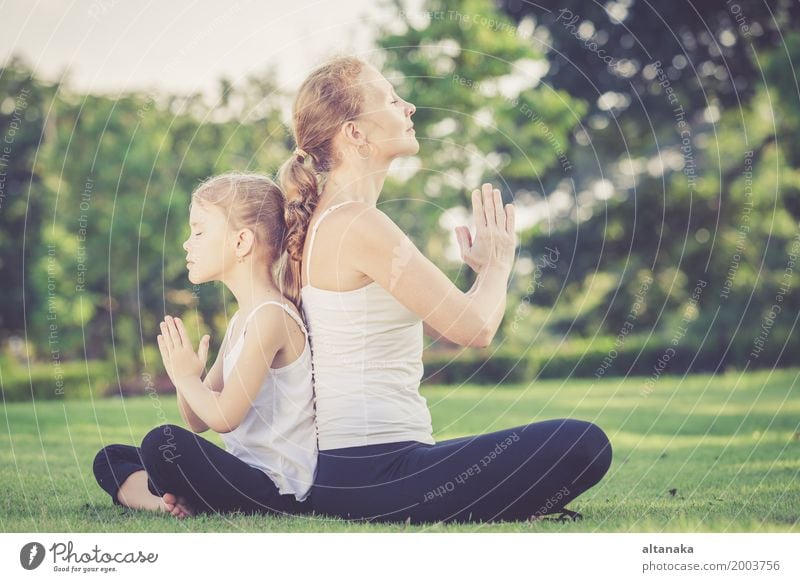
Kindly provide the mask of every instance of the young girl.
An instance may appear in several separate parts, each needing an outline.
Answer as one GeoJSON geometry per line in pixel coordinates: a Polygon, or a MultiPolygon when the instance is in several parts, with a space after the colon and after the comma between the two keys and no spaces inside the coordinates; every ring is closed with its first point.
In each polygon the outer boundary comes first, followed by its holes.
{"type": "Polygon", "coordinates": [[[196,354],[181,320],[166,315],[157,340],[166,371],[176,388],[181,415],[192,431],[173,425],[158,426],[145,436],[140,447],[116,444],[103,448],[94,459],[94,471],[97,481],[115,503],[137,509],[169,512],[180,519],[198,512],[241,511],[245,513],[306,513],[310,504],[306,502],[315,476],[317,453],[310,347],[306,330],[295,305],[283,298],[276,281],[293,290],[290,271],[281,276],[279,266],[285,247],[285,201],[281,190],[267,177],[248,174],[225,174],[206,181],[191,195],[189,239],[183,244],[191,283],[222,281],[234,295],[240,309],[231,320],[216,361],[202,380],[210,338],[203,336],[196,354]],[[226,451],[195,434],[210,428],[221,434],[226,451]]]}

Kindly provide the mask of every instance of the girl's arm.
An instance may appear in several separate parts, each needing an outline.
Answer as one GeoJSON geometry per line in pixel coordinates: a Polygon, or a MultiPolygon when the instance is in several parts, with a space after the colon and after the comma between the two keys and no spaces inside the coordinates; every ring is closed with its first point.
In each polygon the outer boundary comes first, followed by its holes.
{"type": "MultiPolygon", "coordinates": [[[[227,338],[227,333],[214,363],[202,382],[208,389],[219,393],[223,387],[223,364],[224,354],[226,350],[227,338]]],[[[179,390],[177,396],[179,408],[182,417],[193,432],[198,433],[202,433],[209,429],[209,426],[198,417],[191,408],[179,390]]]]}
{"type": "Polygon", "coordinates": [[[167,318],[165,335],[159,337],[159,345],[167,367],[171,368],[177,390],[197,417],[211,429],[219,433],[227,433],[237,428],[250,409],[261,388],[276,354],[286,343],[285,335],[277,331],[291,329],[285,319],[283,309],[259,309],[254,315],[244,339],[242,350],[236,364],[220,392],[210,389],[200,379],[201,366],[197,356],[192,349],[191,343],[181,321],[167,318]]]}
{"type": "Polygon", "coordinates": [[[202,433],[208,430],[208,425],[203,422],[191,409],[189,405],[183,397],[181,393],[176,389],[178,404],[181,415],[184,421],[194,433],[202,433]]]}

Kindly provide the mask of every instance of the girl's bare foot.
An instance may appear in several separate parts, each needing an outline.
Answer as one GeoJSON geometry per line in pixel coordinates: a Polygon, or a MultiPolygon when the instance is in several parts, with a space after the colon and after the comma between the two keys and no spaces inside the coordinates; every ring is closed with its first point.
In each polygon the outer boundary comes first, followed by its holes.
{"type": "Polygon", "coordinates": [[[180,519],[188,517],[194,516],[195,512],[194,510],[184,497],[179,497],[167,492],[161,499],[165,507],[167,512],[180,519]]]}
{"type": "Polygon", "coordinates": [[[169,492],[161,497],[152,494],[149,490],[147,484],[147,473],[143,470],[132,473],[122,484],[117,491],[117,500],[124,506],[134,509],[165,512],[179,518],[193,516],[195,512],[183,497],[177,497],[169,492]]]}

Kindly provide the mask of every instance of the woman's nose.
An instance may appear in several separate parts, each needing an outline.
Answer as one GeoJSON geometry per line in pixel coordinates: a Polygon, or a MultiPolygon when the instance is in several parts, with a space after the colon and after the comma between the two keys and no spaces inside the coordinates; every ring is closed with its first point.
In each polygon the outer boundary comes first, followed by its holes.
{"type": "Polygon", "coordinates": [[[413,103],[411,103],[409,102],[407,107],[409,112],[408,115],[410,118],[416,112],[416,108],[413,103]]]}

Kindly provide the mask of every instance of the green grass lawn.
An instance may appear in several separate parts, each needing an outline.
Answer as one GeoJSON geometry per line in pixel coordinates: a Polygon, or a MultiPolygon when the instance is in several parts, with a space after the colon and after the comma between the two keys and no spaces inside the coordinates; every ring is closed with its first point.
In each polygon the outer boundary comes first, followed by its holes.
{"type": "MultiPolygon", "coordinates": [[[[584,521],[563,523],[554,522],[417,526],[350,523],[338,520],[234,515],[176,520],[170,516],[131,511],[114,505],[94,480],[90,463],[99,447],[112,443],[139,444],[145,432],[163,422],[181,423],[174,396],[148,397],[7,404],[3,408],[4,427],[0,436],[0,531],[71,532],[249,532],[524,531],[590,531],[787,532],[800,530],[800,370],[660,378],[650,396],[642,396],[643,378],[606,379],[593,385],[588,380],[547,381],[496,388],[469,386],[423,388],[433,415],[437,440],[478,433],[554,418],[569,417],[593,421],[606,430],[614,448],[614,459],[605,480],[567,506],[584,514],[584,521]]],[[[204,435],[220,445],[219,436],[209,432],[204,435]]]]}

